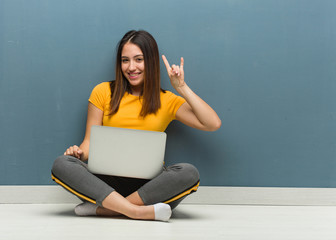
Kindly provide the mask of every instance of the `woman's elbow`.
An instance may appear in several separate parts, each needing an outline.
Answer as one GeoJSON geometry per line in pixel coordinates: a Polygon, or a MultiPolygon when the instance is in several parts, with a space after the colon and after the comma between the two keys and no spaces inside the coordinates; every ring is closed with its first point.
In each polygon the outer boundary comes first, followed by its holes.
{"type": "Polygon", "coordinates": [[[212,131],[214,131],[218,130],[221,126],[222,123],[220,119],[218,119],[218,120],[214,126],[214,130],[212,131]]]}
{"type": "Polygon", "coordinates": [[[221,120],[219,119],[215,121],[210,125],[212,126],[208,126],[207,131],[209,131],[213,132],[217,130],[221,127],[221,120]]]}

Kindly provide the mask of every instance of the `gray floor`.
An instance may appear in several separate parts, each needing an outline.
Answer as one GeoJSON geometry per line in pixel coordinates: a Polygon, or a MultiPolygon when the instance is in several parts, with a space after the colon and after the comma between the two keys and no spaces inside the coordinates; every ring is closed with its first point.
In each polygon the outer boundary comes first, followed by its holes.
{"type": "Polygon", "coordinates": [[[175,210],[169,223],[149,221],[139,221],[122,218],[78,217],[74,215],[73,210],[74,204],[0,204],[0,239],[8,240],[17,239],[55,239],[59,240],[74,239],[170,239],[217,239],[240,240],[245,239],[272,240],[283,239],[307,240],[314,239],[318,240],[331,239],[336,239],[336,207],[332,206],[250,206],[228,205],[194,205],[182,204],[175,210]]]}

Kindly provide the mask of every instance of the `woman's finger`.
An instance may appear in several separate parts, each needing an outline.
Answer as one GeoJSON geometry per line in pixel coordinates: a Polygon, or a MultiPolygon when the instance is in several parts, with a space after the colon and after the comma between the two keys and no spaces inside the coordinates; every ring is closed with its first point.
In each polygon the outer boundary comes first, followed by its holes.
{"type": "Polygon", "coordinates": [[[184,76],[184,59],[182,56],[181,58],[180,71],[180,75],[184,76]]]}
{"type": "Polygon", "coordinates": [[[172,69],[173,73],[178,76],[180,76],[181,71],[180,66],[176,65],[172,65],[174,66],[172,69]]]}
{"type": "Polygon", "coordinates": [[[73,147],[73,151],[72,155],[75,156],[75,157],[80,159],[83,152],[77,145],[74,145],[73,147]]]}
{"type": "Polygon", "coordinates": [[[82,152],[82,151],[77,145],[74,151],[75,157],[76,157],[80,159],[82,152]]]}
{"type": "Polygon", "coordinates": [[[168,72],[172,69],[171,68],[167,59],[163,54],[162,57],[162,58],[165,65],[168,73],[170,73],[168,72]]]}
{"type": "Polygon", "coordinates": [[[77,146],[76,145],[69,147],[64,153],[64,155],[69,155],[77,157],[81,157],[80,156],[82,152],[80,148],[77,146]]]}

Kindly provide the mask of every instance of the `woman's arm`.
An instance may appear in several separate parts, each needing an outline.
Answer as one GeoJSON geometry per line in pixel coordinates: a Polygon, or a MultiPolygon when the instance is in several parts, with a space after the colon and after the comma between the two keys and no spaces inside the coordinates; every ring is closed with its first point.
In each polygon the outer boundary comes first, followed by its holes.
{"type": "Polygon", "coordinates": [[[91,127],[94,125],[102,125],[103,121],[103,111],[98,108],[91,103],[89,102],[88,106],[88,110],[86,128],[85,136],[83,141],[79,147],[75,145],[70,147],[65,151],[64,155],[70,155],[78,158],[82,160],[83,161],[87,161],[89,152],[90,136],[91,127]]]}
{"type": "Polygon", "coordinates": [[[164,62],[172,85],[175,89],[186,101],[178,110],[176,113],[176,119],[189,126],[195,128],[206,131],[214,131],[220,128],[221,124],[221,121],[216,112],[204,101],[192,91],[184,81],[184,70],[183,68],[184,64],[184,60],[182,57],[180,66],[173,65],[170,67],[169,63],[163,54],[162,58],[164,62]]]}

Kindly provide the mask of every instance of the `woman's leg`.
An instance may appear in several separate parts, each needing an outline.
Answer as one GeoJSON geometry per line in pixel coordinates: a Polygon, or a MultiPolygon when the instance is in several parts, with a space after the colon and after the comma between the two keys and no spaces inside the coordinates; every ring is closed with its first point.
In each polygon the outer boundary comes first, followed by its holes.
{"type": "MultiPolygon", "coordinates": [[[[118,186],[117,192],[120,192],[130,202],[138,206],[149,205],[161,202],[169,204],[173,210],[176,206],[190,194],[197,190],[199,183],[199,174],[197,169],[193,165],[185,163],[178,164],[167,167],[159,176],[151,180],[133,179],[129,178],[105,176],[98,176],[111,186],[118,186]]],[[[102,207],[98,207],[97,212],[99,215],[114,216],[116,213],[102,207]]]]}
{"type": "Polygon", "coordinates": [[[170,205],[172,209],[176,207],[186,196],[192,193],[197,191],[199,184],[199,173],[197,169],[192,165],[187,163],[181,163],[166,167],[161,174],[142,186],[139,190],[128,197],[130,199],[134,202],[138,202],[140,198],[144,205],[149,205],[154,204],[160,202],[165,203],[170,205]]]}
{"type": "MultiPolygon", "coordinates": [[[[143,201],[139,195],[137,190],[136,192],[133,193],[126,197],[127,200],[133,204],[140,206],[144,206],[145,205],[143,201]]],[[[103,207],[98,206],[97,211],[96,210],[97,215],[104,216],[117,216],[121,214],[116,212],[115,212],[103,207]]]]}
{"type": "MultiPolygon", "coordinates": [[[[102,175],[95,175],[112,187],[120,194],[126,198],[131,203],[139,206],[143,206],[144,204],[137,192],[138,189],[146,183],[150,181],[150,180],[143,179],[139,179],[123,177],[114,176],[102,175]]],[[[112,216],[121,215],[118,213],[110,210],[103,207],[98,207],[97,210],[97,215],[106,216],[112,216]]]]}
{"type": "Polygon", "coordinates": [[[88,171],[87,164],[76,158],[71,156],[63,155],[56,159],[53,165],[52,170],[52,178],[55,182],[59,184],[69,191],[74,194],[81,199],[101,206],[103,200],[112,192],[116,190],[110,186],[94,175],[88,171]]]}
{"type": "Polygon", "coordinates": [[[71,156],[61,156],[55,160],[52,170],[52,178],[58,183],[68,190],[84,200],[98,205],[108,209],[122,214],[135,219],[153,219],[167,221],[170,216],[170,208],[168,209],[165,205],[156,211],[157,206],[138,206],[130,202],[125,198],[116,192],[113,188],[97,177],[89,172],[85,163],[71,156]],[[162,212],[164,216],[160,218],[157,216],[162,216],[162,212]]]}

